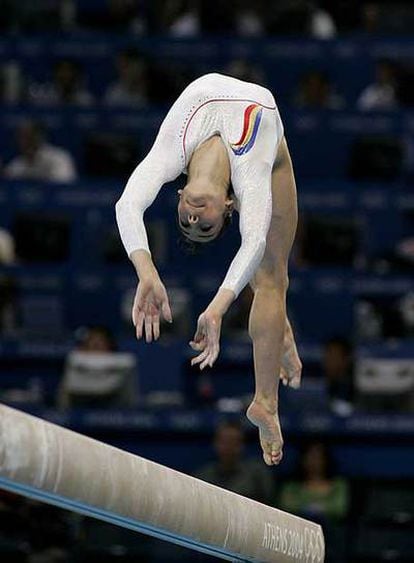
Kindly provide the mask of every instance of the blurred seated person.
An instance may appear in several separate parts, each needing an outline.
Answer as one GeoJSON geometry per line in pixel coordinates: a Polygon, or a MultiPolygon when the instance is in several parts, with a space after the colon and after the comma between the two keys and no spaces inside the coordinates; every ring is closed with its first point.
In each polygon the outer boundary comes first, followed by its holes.
{"type": "Polygon", "coordinates": [[[93,102],[93,97],[84,85],[83,74],[81,65],[76,61],[69,59],[61,59],[55,63],[53,71],[53,79],[51,83],[37,84],[32,84],[29,88],[29,101],[38,105],[65,105],[90,106],[93,102]]]}
{"type": "MultiPolygon", "coordinates": [[[[398,306],[399,311],[402,322],[404,334],[406,338],[414,338],[414,290],[405,294],[399,299],[398,306]]],[[[412,251],[414,251],[414,238],[412,244],[413,246],[412,251]]]]}
{"type": "Polygon", "coordinates": [[[246,459],[244,455],[244,433],[239,423],[235,421],[224,421],[217,426],[214,439],[215,460],[197,471],[194,476],[205,481],[263,503],[268,504],[274,496],[274,486],[270,470],[253,460],[246,459]]]}
{"type": "Polygon", "coordinates": [[[323,352],[322,364],[323,374],[326,380],[331,409],[336,415],[345,416],[352,414],[353,409],[354,392],[353,355],[352,348],[349,342],[345,339],[339,338],[333,338],[326,343],[323,352]]]}
{"type": "Polygon", "coordinates": [[[379,7],[377,3],[373,2],[366,2],[361,5],[360,11],[360,27],[362,32],[366,34],[375,35],[380,35],[383,31],[381,24],[381,12],[379,7]]]}
{"type": "Polygon", "coordinates": [[[375,77],[374,81],[363,89],[357,101],[357,107],[362,110],[367,111],[374,111],[393,110],[398,106],[396,68],[392,61],[383,59],[377,62],[375,69],[375,77]]]}
{"type": "Polygon", "coordinates": [[[6,104],[17,104],[23,101],[25,93],[25,86],[23,77],[21,67],[16,61],[11,60],[7,63],[0,64],[0,102],[6,104]]]}
{"type": "Polygon", "coordinates": [[[235,16],[236,33],[243,37],[256,37],[263,36],[265,32],[263,19],[262,16],[262,11],[259,6],[255,5],[249,0],[239,0],[235,16]]]}
{"type": "Polygon", "coordinates": [[[312,442],[306,445],[301,455],[298,479],[287,482],[282,486],[278,506],[281,509],[299,516],[321,522],[342,520],[347,516],[349,507],[349,496],[348,485],[342,478],[336,477],[333,473],[332,462],[328,448],[321,442],[312,442]]]}
{"type": "Polygon", "coordinates": [[[168,30],[169,35],[176,37],[194,37],[200,35],[200,17],[199,8],[197,0],[169,0],[163,3],[164,12],[163,15],[164,25],[168,30]]]}
{"type": "Polygon", "coordinates": [[[74,407],[132,407],[136,402],[136,360],[134,355],[127,353],[120,353],[116,351],[114,341],[109,331],[105,327],[95,326],[85,330],[78,345],[66,358],[63,378],[59,389],[58,406],[63,409],[74,407]]]}
{"type": "Polygon", "coordinates": [[[66,150],[48,143],[46,137],[43,127],[38,121],[28,120],[21,123],[17,130],[17,145],[19,154],[10,161],[5,167],[3,171],[3,176],[9,179],[26,180],[36,180],[63,183],[69,183],[75,181],[77,176],[75,165],[71,156],[66,150]]]}
{"type": "Polygon", "coordinates": [[[295,97],[295,104],[298,108],[308,110],[314,110],[331,109],[336,110],[344,108],[345,102],[343,98],[337,94],[329,78],[324,72],[317,70],[311,70],[304,75],[301,80],[298,91],[295,97]]]}
{"type": "Polygon", "coordinates": [[[309,6],[309,20],[308,24],[310,35],[318,39],[325,40],[334,38],[337,34],[335,22],[330,13],[321,7],[319,2],[311,2],[309,6]]]}
{"type": "Polygon", "coordinates": [[[145,106],[149,100],[148,87],[149,89],[147,63],[135,48],[126,48],[117,55],[116,68],[118,77],[116,81],[108,87],[104,97],[105,104],[113,106],[138,107],[145,106]]]}
{"type": "Polygon", "coordinates": [[[13,237],[9,231],[5,229],[0,227],[0,265],[13,265],[16,261],[15,242],[13,237]]]}

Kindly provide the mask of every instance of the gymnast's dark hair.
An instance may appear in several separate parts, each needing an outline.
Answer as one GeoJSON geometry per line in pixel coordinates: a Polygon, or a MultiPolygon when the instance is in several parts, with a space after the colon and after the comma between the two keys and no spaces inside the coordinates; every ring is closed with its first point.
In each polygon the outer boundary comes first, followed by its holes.
{"type": "MultiPolygon", "coordinates": [[[[177,216],[177,225],[180,232],[180,236],[178,240],[178,244],[181,249],[186,253],[192,255],[198,254],[205,245],[207,243],[202,243],[193,241],[186,236],[181,228],[180,223],[177,216]]],[[[220,230],[217,235],[213,240],[217,240],[223,236],[227,229],[231,226],[232,222],[232,213],[227,213],[224,218],[223,224],[220,230]]],[[[234,191],[231,182],[228,189],[228,195],[230,196],[234,195],[234,191]]]]}
{"type": "MultiPolygon", "coordinates": [[[[180,232],[180,236],[178,240],[178,244],[181,249],[188,254],[193,255],[198,254],[206,244],[201,242],[193,241],[186,236],[182,230],[180,226],[178,219],[177,220],[177,224],[180,232]]],[[[222,237],[228,228],[232,223],[232,217],[230,213],[225,216],[221,229],[213,240],[217,240],[222,237]]]]}

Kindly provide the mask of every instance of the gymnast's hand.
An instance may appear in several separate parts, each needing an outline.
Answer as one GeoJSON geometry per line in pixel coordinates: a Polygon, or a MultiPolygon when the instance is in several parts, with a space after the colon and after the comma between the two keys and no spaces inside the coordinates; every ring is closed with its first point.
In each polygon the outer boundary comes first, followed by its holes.
{"type": "Polygon", "coordinates": [[[200,370],[203,370],[207,365],[212,367],[219,354],[220,346],[219,344],[222,320],[222,315],[212,309],[208,309],[200,315],[194,339],[194,340],[189,343],[193,350],[200,352],[199,355],[192,359],[191,365],[200,365],[200,370]]]}
{"type": "Polygon", "coordinates": [[[172,316],[167,293],[165,287],[158,276],[141,279],[139,283],[134,300],[132,312],[132,318],[136,331],[137,340],[141,338],[145,329],[145,338],[147,343],[158,340],[160,333],[160,321],[161,313],[166,322],[172,322],[172,316]]]}

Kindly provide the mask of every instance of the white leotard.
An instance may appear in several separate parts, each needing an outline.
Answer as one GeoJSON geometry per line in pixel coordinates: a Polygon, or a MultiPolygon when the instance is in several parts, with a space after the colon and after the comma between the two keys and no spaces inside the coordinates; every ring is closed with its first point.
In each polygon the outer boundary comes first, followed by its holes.
{"type": "Polygon", "coordinates": [[[139,249],[149,250],[148,241],[143,219],[144,212],[152,204],[163,184],[173,180],[181,173],[185,172],[194,151],[207,139],[218,133],[226,147],[230,163],[232,185],[239,204],[241,245],[231,264],[221,287],[232,290],[237,296],[254,275],[263,257],[272,211],[271,176],[278,145],[283,136],[283,127],[275,101],[270,91],[258,85],[245,82],[219,74],[208,74],[196,80],[187,87],[172,106],[162,124],[154,144],[149,153],[132,174],[121,197],[116,205],[116,216],[121,237],[128,255],[139,249]]]}

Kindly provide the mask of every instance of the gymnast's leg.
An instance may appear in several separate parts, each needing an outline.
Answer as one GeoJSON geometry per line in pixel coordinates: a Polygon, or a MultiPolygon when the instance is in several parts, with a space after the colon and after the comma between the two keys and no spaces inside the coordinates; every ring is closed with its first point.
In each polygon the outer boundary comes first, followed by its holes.
{"type": "MultiPolygon", "coordinates": [[[[258,427],[264,460],[269,465],[278,464],[282,457],[283,440],[278,415],[278,389],[282,358],[286,344],[285,337],[289,338],[291,333],[286,316],[286,295],[288,284],[288,259],[295,235],[297,222],[297,205],[295,180],[291,161],[286,143],[284,138],[279,148],[272,176],[272,187],[273,203],[272,218],[264,258],[251,284],[254,292],[254,296],[249,321],[249,333],[253,342],[255,378],[255,396],[247,412],[248,419],[258,427]]],[[[300,361],[297,357],[296,368],[300,370],[300,361]]]]}

